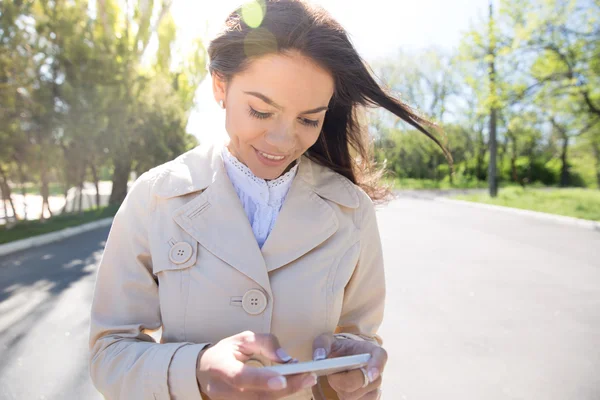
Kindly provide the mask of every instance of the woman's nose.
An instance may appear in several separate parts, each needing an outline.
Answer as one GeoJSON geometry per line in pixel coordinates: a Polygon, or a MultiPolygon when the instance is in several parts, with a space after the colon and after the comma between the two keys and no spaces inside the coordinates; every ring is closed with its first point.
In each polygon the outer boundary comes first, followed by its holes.
{"type": "Polygon", "coordinates": [[[276,129],[272,129],[265,134],[265,138],[268,143],[282,153],[287,153],[291,150],[296,146],[296,137],[293,125],[287,125],[285,126],[281,126],[276,129]]]}

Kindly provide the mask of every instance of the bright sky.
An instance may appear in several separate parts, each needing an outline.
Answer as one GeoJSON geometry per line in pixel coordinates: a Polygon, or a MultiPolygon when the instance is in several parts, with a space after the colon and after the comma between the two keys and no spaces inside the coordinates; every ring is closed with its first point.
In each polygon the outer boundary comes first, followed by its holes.
{"type": "MultiPolygon", "coordinates": [[[[488,0],[343,0],[312,0],[329,11],[346,29],[360,54],[368,61],[395,54],[399,49],[407,51],[434,46],[450,51],[458,45],[462,31],[469,29],[470,24],[486,14],[487,10],[488,0]]],[[[180,30],[180,38],[185,41],[195,37],[203,37],[205,44],[216,34],[229,12],[236,8],[244,0],[214,0],[210,1],[190,0],[175,0],[171,11],[180,30]]],[[[196,108],[192,113],[188,126],[188,131],[202,139],[210,135],[212,130],[223,125],[223,111],[218,108],[211,94],[211,80],[208,75],[200,86],[196,95],[196,108]]]]}

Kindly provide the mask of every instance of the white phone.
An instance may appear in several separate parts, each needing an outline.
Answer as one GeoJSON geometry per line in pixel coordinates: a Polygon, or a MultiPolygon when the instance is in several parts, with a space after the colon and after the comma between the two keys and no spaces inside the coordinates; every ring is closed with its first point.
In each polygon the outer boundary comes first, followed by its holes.
{"type": "Polygon", "coordinates": [[[263,367],[264,369],[276,372],[282,375],[290,375],[313,372],[318,376],[324,376],[346,371],[357,369],[366,366],[371,356],[370,354],[366,353],[357,355],[338,357],[316,361],[303,362],[294,364],[284,364],[266,367],[263,367]]]}

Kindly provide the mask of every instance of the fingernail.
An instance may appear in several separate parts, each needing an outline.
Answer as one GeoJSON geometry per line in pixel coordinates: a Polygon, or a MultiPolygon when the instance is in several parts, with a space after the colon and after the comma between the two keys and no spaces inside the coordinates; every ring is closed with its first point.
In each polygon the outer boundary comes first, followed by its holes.
{"type": "Polygon", "coordinates": [[[377,368],[370,368],[368,372],[368,376],[370,383],[373,383],[379,376],[379,372],[377,368]]]}
{"type": "Polygon", "coordinates": [[[277,376],[272,378],[267,382],[267,383],[270,389],[275,390],[281,390],[286,388],[287,386],[287,381],[285,377],[283,376],[277,376]]]}
{"type": "Polygon", "coordinates": [[[308,388],[313,386],[316,385],[317,381],[317,377],[316,374],[312,373],[310,375],[303,379],[303,388],[308,388]]]}
{"type": "Polygon", "coordinates": [[[327,355],[326,356],[326,352],[324,348],[317,348],[314,352],[313,356],[313,360],[316,361],[325,359],[327,355]]]}
{"type": "Polygon", "coordinates": [[[287,354],[282,348],[280,348],[276,350],[277,357],[278,356],[282,361],[287,362],[289,361],[293,358],[287,354]]]}

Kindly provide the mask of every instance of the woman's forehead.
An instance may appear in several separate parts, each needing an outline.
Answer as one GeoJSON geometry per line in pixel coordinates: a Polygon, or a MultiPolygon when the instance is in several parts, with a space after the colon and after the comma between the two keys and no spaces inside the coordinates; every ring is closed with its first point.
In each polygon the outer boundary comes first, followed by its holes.
{"type": "Polygon", "coordinates": [[[328,104],[334,90],[334,80],[330,73],[308,58],[298,53],[282,54],[277,53],[263,56],[259,58],[252,60],[244,71],[234,76],[231,82],[233,87],[244,92],[260,92],[285,108],[301,109],[305,110],[328,104]]]}

